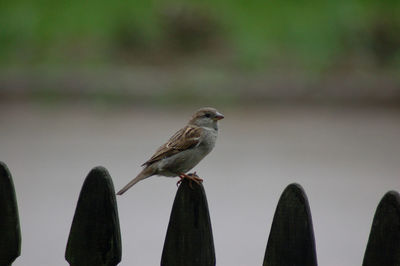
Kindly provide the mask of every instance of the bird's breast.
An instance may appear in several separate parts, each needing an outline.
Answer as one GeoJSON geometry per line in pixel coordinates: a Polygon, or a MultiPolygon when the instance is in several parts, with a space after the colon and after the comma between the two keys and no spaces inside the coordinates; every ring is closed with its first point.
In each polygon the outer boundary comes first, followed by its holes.
{"type": "Polygon", "coordinates": [[[205,129],[203,137],[197,148],[201,151],[205,153],[205,155],[209,153],[214,148],[218,133],[217,130],[211,129],[205,129]]]}

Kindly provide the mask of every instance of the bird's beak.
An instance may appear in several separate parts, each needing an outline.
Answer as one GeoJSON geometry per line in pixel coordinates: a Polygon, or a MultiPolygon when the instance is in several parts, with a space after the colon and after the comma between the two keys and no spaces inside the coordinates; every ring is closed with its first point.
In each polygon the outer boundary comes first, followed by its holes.
{"type": "Polygon", "coordinates": [[[214,118],[214,120],[217,120],[215,121],[220,120],[224,118],[224,115],[220,114],[222,113],[217,112],[214,118]]]}

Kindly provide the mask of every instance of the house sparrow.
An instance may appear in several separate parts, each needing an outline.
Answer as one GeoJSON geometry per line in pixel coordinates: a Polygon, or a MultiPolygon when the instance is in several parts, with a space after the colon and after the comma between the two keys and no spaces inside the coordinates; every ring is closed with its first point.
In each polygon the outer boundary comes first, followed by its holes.
{"type": "Polygon", "coordinates": [[[185,175],[194,167],[214,148],[218,133],[218,121],[225,117],[214,108],[205,107],[198,110],[192,117],[186,126],[175,133],[165,144],[160,147],[150,159],[143,164],[144,168],[136,177],[116,194],[121,195],[139,181],[151,176],[156,175],[171,177],[179,176],[181,179],[186,178],[196,181],[203,181],[194,174],[185,175]]]}

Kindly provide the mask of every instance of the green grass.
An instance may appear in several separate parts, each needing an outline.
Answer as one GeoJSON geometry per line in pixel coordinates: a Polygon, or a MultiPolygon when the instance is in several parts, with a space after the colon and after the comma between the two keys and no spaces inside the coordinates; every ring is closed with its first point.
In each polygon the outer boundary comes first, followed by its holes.
{"type": "MultiPolygon", "coordinates": [[[[19,64],[33,65],[40,64],[89,64],[97,65],[114,63],[116,54],[134,53],[132,54],[177,53],[168,45],[180,37],[185,43],[186,33],[179,33],[179,27],[191,20],[180,20],[179,15],[174,17],[174,10],[184,7],[190,10],[189,17],[198,16],[200,22],[209,23],[216,28],[197,40],[201,49],[208,39],[218,39],[223,49],[229,50],[237,64],[250,69],[274,65],[282,61],[318,69],[328,67],[339,58],[346,58],[349,54],[375,57],[374,42],[381,41],[374,34],[373,29],[383,21],[389,38],[394,38],[394,48],[400,39],[400,34],[397,30],[400,26],[400,1],[389,0],[381,1],[342,0],[338,1],[304,0],[255,0],[251,1],[239,0],[230,1],[222,0],[187,1],[139,1],[71,0],[67,1],[21,0],[17,1],[5,0],[0,6],[0,64],[4,66],[19,64]],[[206,20],[202,20],[203,14],[207,14],[206,20]],[[178,30],[178,35],[170,34],[178,30]]],[[[393,48],[394,52],[385,57],[398,59],[399,49],[393,48]]],[[[194,24],[198,29],[203,26],[194,24]]]]}

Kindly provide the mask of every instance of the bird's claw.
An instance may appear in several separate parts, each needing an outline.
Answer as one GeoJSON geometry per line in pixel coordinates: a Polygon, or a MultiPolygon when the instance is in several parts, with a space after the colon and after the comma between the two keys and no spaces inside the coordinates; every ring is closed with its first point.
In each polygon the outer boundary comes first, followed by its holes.
{"type": "Polygon", "coordinates": [[[180,179],[177,183],[176,185],[178,186],[184,179],[188,179],[190,181],[189,184],[190,188],[192,188],[193,190],[192,182],[194,182],[199,185],[204,181],[200,177],[199,178],[196,172],[193,173],[185,174],[183,173],[179,175],[180,179]]]}

